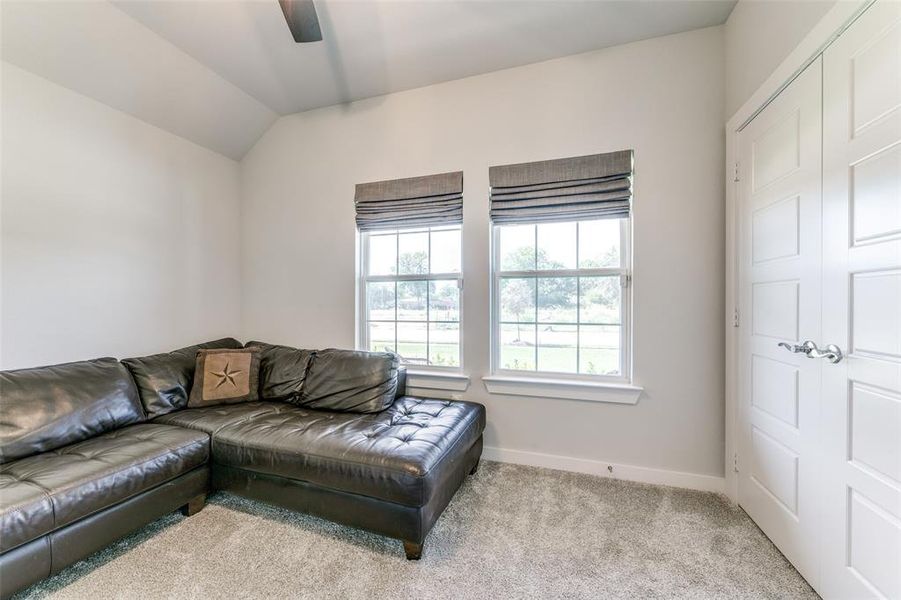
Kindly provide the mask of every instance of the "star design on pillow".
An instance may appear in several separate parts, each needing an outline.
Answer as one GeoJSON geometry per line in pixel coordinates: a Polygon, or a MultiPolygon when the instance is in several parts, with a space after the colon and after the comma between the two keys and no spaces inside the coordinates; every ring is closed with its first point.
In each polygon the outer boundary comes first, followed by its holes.
{"type": "Polygon", "coordinates": [[[227,361],[222,371],[216,372],[212,372],[211,374],[219,378],[219,380],[213,389],[217,389],[227,382],[231,384],[233,387],[238,388],[235,380],[235,376],[241,374],[242,370],[230,370],[230,366],[227,361]]]}

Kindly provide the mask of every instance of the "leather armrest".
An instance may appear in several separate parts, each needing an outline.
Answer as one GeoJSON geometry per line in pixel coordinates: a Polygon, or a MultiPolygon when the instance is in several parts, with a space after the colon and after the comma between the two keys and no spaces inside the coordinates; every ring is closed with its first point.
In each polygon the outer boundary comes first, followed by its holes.
{"type": "Polygon", "coordinates": [[[406,366],[399,366],[397,373],[397,386],[395,395],[395,399],[399,398],[406,395],[406,366]]]}

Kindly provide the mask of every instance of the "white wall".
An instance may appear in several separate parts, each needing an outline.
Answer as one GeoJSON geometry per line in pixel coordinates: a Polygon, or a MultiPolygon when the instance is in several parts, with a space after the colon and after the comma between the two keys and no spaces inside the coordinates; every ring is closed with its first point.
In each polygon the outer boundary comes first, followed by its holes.
{"type": "Polygon", "coordinates": [[[281,118],[242,161],[243,247],[243,336],[307,347],[354,346],[355,238],[353,199],[354,183],[456,170],[464,170],[465,371],[473,378],[465,397],[488,406],[487,446],[503,449],[509,458],[541,462],[541,454],[717,476],[723,476],[723,276],[724,227],[723,52],[722,28],[716,27],[622,46],[281,118]],[[488,395],[479,377],[489,373],[488,259],[488,165],[579,155],[635,148],[634,380],[646,389],[637,406],[488,395]]]}
{"type": "Polygon", "coordinates": [[[732,116],[801,41],[824,15],[836,4],[834,0],[739,0],[724,27],[726,64],[726,117],[732,116]]]}
{"type": "Polygon", "coordinates": [[[15,368],[109,355],[121,357],[170,349],[188,343],[239,332],[239,163],[3,62],[2,73],[2,261],[0,265],[0,299],[2,306],[0,341],[0,368],[15,368]]]}

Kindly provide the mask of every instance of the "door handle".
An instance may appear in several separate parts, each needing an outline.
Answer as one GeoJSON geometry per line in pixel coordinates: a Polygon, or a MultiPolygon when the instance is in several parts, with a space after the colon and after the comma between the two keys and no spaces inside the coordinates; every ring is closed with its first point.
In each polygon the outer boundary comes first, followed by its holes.
{"type": "Polygon", "coordinates": [[[822,350],[818,348],[815,342],[808,340],[800,344],[791,344],[783,342],[778,343],[778,346],[786,349],[794,353],[800,353],[804,354],[809,358],[826,358],[829,362],[834,364],[840,362],[844,357],[840,348],[833,344],[829,344],[822,350]]]}
{"type": "Polygon", "coordinates": [[[815,343],[809,340],[799,344],[791,344],[784,342],[778,343],[778,346],[786,349],[793,353],[801,353],[809,356],[809,355],[816,347],[815,343]]]}
{"type": "Polygon", "coordinates": [[[815,344],[812,344],[811,352],[807,353],[808,358],[824,358],[830,361],[829,362],[834,364],[840,362],[843,358],[843,354],[840,348],[833,344],[829,344],[822,350],[818,349],[815,344]]]}

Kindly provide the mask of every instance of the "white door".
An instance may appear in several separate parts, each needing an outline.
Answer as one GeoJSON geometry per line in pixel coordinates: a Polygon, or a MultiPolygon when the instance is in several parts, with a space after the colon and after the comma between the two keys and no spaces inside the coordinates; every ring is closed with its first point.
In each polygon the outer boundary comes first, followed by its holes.
{"type": "Polygon", "coordinates": [[[829,598],[901,598],[901,2],[880,1],[863,14],[824,54],[824,259],[823,342],[837,345],[847,354],[839,364],[823,364],[824,512],[824,552],[822,593],[829,598]]]}
{"type": "Polygon", "coordinates": [[[821,124],[821,63],[818,59],[741,131],[738,138],[740,231],[739,236],[739,296],[741,323],[739,334],[739,503],[811,584],[817,586],[818,576],[819,513],[817,447],[820,424],[821,371],[824,363],[778,345],[797,346],[808,340],[818,343],[821,338],[821,124]]]}

